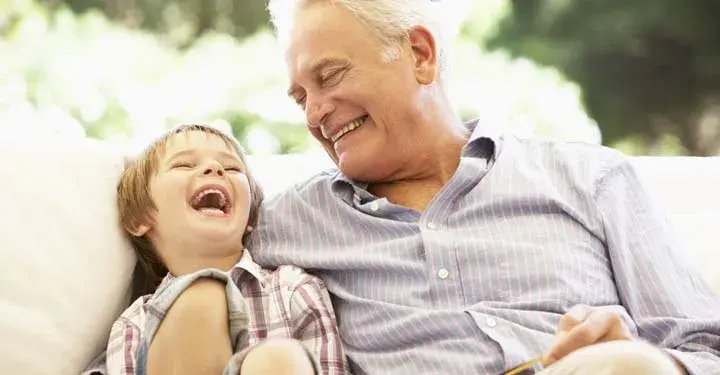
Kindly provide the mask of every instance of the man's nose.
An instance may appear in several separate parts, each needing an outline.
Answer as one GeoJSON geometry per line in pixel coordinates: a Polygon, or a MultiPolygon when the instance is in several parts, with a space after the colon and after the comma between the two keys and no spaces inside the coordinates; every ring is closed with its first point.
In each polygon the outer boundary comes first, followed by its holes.
{"type": "Polygon", "coordinates": [[[313,128],[317,128],[323,125],[326,120],[328,116],[334,109],[333,105],[329,101],[315,99],[311,101],[309,99],[306,103],[306,118],[308,126],[313,128]]]}

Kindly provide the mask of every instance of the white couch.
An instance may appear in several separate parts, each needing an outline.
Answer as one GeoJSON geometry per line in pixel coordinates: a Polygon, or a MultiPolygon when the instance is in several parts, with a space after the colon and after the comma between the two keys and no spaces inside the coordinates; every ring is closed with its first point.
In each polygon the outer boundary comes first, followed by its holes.
{"type": "MultiPolygon", "coordinates": [[[[0,263],[3,267],[0,278],[0,374],[27,375],[75,375],[100,349],[107,338],[107,329],[127,301],[127,293],[135,257],[117,227],[114,201],[115,183],[122,166],[123,152],[103,142],[87,140],[21,139],[2,137],[0,141],[0,239],[0,263]]],[[[720,294],[720,202],[720,158],[635,158],[635,162],[650,191],[665,207],[686,247],[686,254],[694,260],[699,270],[720,294]]],[[[331,164],[325,156],[293,156],[251,157],[250,164],[269,196],[296,182],[331,164]]]]}

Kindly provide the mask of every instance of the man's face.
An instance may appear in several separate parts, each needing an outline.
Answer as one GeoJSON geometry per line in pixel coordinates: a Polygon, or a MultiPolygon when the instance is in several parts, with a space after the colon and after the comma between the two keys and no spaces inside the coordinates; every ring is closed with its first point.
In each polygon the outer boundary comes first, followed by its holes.
{"type": "Polygon", "coordinates": [[[378,181],[396,172],[416,149],[413,125],[421,111],[418,96],[421,92],[416,69],[416,62],[410,49],[398,50],[398,58],[387,61],[382,56],[388,49],[355,16],[338,6],[316,4],[300,10],[295,21],[286,55],[291,83],[289,94],[304,109],[309,130],[347,177],[365,181],[378,181]]]}
{"type": "MultiPolygon", "coordinates": [[[[251,197],[248,179],[244,172],[245,168],[233,149],[220,137],[199,131],[191,131],[173,136],[168,141],[164,151],[159,157],[156,172],[150,180],[150,192],[157,209],[153,222],[147,227],[150,237],[162,253],[163,244],[184,244],[188,248],[174,250],[184,252],[211,251],[215,248],[230,249],[241,249],[243,235],[248,221],[251,197]]],[[[160,253],[164,257],[173,255],[160,253]]]]}

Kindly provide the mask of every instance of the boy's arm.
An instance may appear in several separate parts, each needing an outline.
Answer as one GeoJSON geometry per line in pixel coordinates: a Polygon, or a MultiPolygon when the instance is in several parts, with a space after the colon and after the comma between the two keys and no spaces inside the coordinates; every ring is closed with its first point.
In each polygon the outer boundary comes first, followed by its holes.
{"type": "Polygon", "coordinates": [[[293,321],[294,333],[293,337],[300,341],[319,365],[322,374],[350,374],[349,366],[337,324],[335,315],[327,289],[321,279],[305,274],[301,283],[295,289],[291,298],[290,313],[293,321]]]}
{"type": "MultiPolygon", "coordinates": [[[[236,375],[239,371],[241,375],[270,373],[275,374],[320,374],[327,375],[350,374],[349,367],[341,340],[330,298],[322,281],[295,268],[289,267],[280,272],[287,272],[286,276],[294,280],[290,294],[288,317],[291,325],[291,339],[270,339],[235,354],[223,375],[236,375]],[[270,362],[267,358],[274,358],[270,362]]],[[[285,290],[284,284],[281,288],[285,290]]]]}
{"type": "Polygon", "coordinates": [[[229,330],[226,291],[226,282],[212,278],[200,278],[193,282],[174,302],[161,322],[148,350],[147,365],[147,375],[181,374],[196,375],[221,375],[232,354],[232,350],[229,330]]]}

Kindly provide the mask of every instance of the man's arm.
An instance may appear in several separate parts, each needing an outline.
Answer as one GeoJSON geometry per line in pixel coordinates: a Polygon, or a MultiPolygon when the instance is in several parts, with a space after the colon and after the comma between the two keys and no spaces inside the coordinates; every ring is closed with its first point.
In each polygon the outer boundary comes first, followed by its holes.
{"type": "Polygon", "coordinates": [[[671,228],[662,212],[651,202],[633,168],[627,159],[623,158],[607,170],[597,184],[596,200],[604,225],[609,254],[620,298],[637,325],[639,335],[644,339],[664,349],[693,375],[720,374],[720,300],[711,290],[674,241],[671,228]]]}
{"type": "Polygon", "coordinates": [[[220,280],[209,278],[202,278],[193,282],[173,303],[161,323],[149,347],[147,361],[147,375],[181,374],[196,375],[217,375],[222,373],[232,355],[226,294],[226,283],[220,280]]]}

